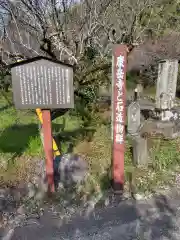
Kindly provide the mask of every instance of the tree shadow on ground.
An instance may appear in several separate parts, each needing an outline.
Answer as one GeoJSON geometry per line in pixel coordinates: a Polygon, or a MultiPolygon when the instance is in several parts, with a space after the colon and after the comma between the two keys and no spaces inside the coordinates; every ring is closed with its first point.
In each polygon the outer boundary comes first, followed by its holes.
{"type": "Polygon", "coordinates": [[[180,231],[177,219],[177,207],[179,207],[179,202],[176,195],[176,204],[174,204],[172,199],[164,195],[158,195],[147,201],[138,201],[130,199],[128,200],[124,200],[119,196],[109,193],[108,193],[104,199],[105,204],[101,208],[97,207],[92,209],[92,211],[88,212],[88,203],[86,202],[85,206],[76,208],[76,214],[70,214],[70,209],[72,212],[72,208],[75,208],[72,201],[70,201],[70,205],[65,204],[63,207],[66,211],[66,216],[63,220],[63,212],[57,205],[53,205],[55,213],[59,212],[59,217],[54,218],[54,213],[50,211],[46,212],[36,223],[21,228],[17,228],[13,237],[12,240],[30,239],[47,240],[52,238],[52,236],[56,239],[84,239],[91,240],[95,239],[130,240],[136,239],[147,240],[152,240],[167,239],[178,240],[180,231]],[[71,215],[67,222],[67,214],[71,215]]]}
{"type": "Polygon", "coordinates": [[[170,197],[165,195],[155,195],[152,199],[139,201],[135,199],[126,199],[122,196],[113,194],[112,190],[104,191],[111,185],[107,185],[110,183],[108,173],[111,169],[107,169],[107,173],[102,176],[100,186],[102,194],[99,198],[90,197],[89,199],[83,200],[82,195],[80,196],[75,185],[71,184],[68,188],[57,193],[56,199],[51,199],[48,209],[43,216],[38,219],[35,219],[34,224],[28,224],[24,227],[16,229],[12,240],[31,239],[46,240],[56,237],[55,239],[87,239],[91,240],[95,239],[132,240],[138,239],[143,240],[154,240],[165,239],[178,240],[180,232],[178,214],[180,203],[180,196],[174,194],[170,197]]]}
{"type": "MultiPolygon", "coordinates": [[[[39,135],[40,134],[38,124],[37,124],[31,123],[33,124],[15,124],[3,130],[2,131],[0,135],[0,152],[13,154],[15,156],[19,156],[23,154],[23,152],[27,149],[31,138],[33,138],[39,135]]],[[[53,122],[53,129],[54,129],[59,132],[59,133],[54,136],[58,146],[61,151],[61,144],[66,142],[69,146],[69,151],[71,147],[71,151],[72,151],[74,144],[79,140],[81,140],[85,138],[90,140],[92,137],[95,131],[95,129],[77,129],[70,131],[65,131],[63,128],[62,124],[54,124],[53,122]]]]}
{"type": "Polygon", "coordinates": [[[175,240],[179,239],[174,236],[176,231],[178,227],[176,223],[176,212],[177,210],[171,207],[169,201],[166,196],[162,195],[155,197],[149,203],[145,201],[137,202],[139,201],[131,200],[121,201],[117,196],[111,195],[109,198],[109,206],[100,209],[96,208],[91,214],[85,217],[76,217],[71,223],[62,225],[62,227],[57,231],[61,232],[61,236],[66,237],[70,237],[70,239],[74,239],[78,236],[88,237],[86,239],[111,239],[115,240],[138,239],[156,240],[165,238],[175,240]],[[68,229],[71,229],[70,233],[67,235],[68,229]]]}
{"type": "Polygon", "coordinates": [[[70,188],[64,192],[65,201],[65,205],[62,206],[66,208],[72,209],[72,206],[77,205],[79,209],[77,214],[71,219],[70,223],[62,222],[62,225],[56,231],[56,236],[60,236],[69,239],[102,239],[125,240],[131,239],[154,240],[165,239],[178,240],[177,234],[180,233],[179,222],[177,220],[177,210],[180,206],[180,197],[172,191],[171,196],[159,194],[148,200],[137,201],[133,192],[130,197],[125,199],[122,195],[115,195],[110,188],[110,178],[109,173],[110,169],[107,169],[107,173],[103,175],[100,182],[100,186],[102,194],[100,198],[91,198],[87,201],[83,201],[76,191],[76,187],[70,188]]]}
{"type": "Polygon", "coordinates": [[[79,141],[83,141],[85,140],[90,142],[91,141],[92,141],[93,136],[96,130],[97,129],[91,128],[79,128],[71,131],[68,131],[64,130],[58,133],[54,134],[54,138],[57,144],[60,151],[62,152],[62,144],[66,143],[68,145],[67,149],[68,148],[66,152],[70,153],[71,151],[72,153],[73,148],[79,141]]]}
{"type": "Polygon", "coordinates": [[[180,197],[174,196],[175,202],[173,202],[173,197],[166,196],[161,194],[160,195],[156,195],[151,199],[138,201],[135,197],[127,199],[120,195],[115,195],[110,189],[109,173],[110,169],[107,169],[107,173],[103,175],[100,182],[100,186],[102,194],[100,198],[94,197],[85,200],[78,194],[76,186],[72,184],[57,195],[57,199],[53,199],[51,202],[56,213],[59,212],[61,217],[65,208],[66,210],[66,215],[71,214],[72,208],[76,209],[76,214],[70,217],[69,221],[57,218],[54,223],[48,224],[52,216],[46,216],[41,218],[39,223],[42,227],[40,232],[35,226],[29,229],[31,235],[26,234],[26,230],[19,229],[17,232],[18,239],[23,239],[22,236],[28,240],[31,237],[39,236],[39,239],[49,239],[53,236],[62,237],[59,239],[103,239],[124,240],[128,239],[157,240],[166,238],[167,239],[178,240],[177,233],[180,233],[179,225],[177,219],[177,210],[180,206],[180,197]],[[59,205],[59,201],[64,203],[59,205]]]}
{"type": "Polygon", "coordinates": [[[31,137],[34,137],[38,135],[38,125],[36,124],[26,124],[28,125],[22,124],[16,124],[3,130],[0,136],[0,151],[4,153],[11,153],[16,155],[17,156],[21,155],[25,150],[27,148],[31,137]]]}

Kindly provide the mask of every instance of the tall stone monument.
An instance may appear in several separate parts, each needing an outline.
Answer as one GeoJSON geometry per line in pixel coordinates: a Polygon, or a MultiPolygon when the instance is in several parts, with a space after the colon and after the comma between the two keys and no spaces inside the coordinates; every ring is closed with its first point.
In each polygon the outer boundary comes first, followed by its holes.
{"type": "Polygon", "coordinates": [[[160,62],[159,61],[158,74],[157,84],[156,93],[156,108],[159,109],[164,110],[171,109],[174,105],[175,96],[176,92],[177,81],[178,69],[178,60],[174,59],[176,60],[164,60],[160,62]]]}

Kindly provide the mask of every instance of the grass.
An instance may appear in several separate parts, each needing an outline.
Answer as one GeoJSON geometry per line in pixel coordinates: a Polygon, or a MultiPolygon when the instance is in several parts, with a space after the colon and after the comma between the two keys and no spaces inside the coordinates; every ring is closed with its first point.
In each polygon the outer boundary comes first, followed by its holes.
{"type": "Polygon", "coordinates": [[[7,108],[7,103],[1,99],[0,100],[0,152],[6,154],[11,154],[15,156],[19,156],[23,154],[26,155],[32,154],[33,155],[39,154],[41,152],[41,144],[39,140],[40,140],[38,136],[38,123],[35,114],[30,111],[18,111],[16,110],[11,106],[7,108]],[[29,151],[32,150],[32,145],[35,140],[37,144],[34,144],[33,151],[29,151]]]}
{"type": "Polygon", "coordinates": [[[135,192],[139,192],[149,194],[160,190],[172,185],[176,184],[176,176],[180,171],[180,159],[179,152],[180,140],[178,139],[169,141],[161,139],[151,139],[151,143],[152,147],[149,152],[150,157],[152,165],[147,169],[132,167],[130,163],[130,146],[131,145],[127,144],[126,160],[127,166],[126,166],[128,174],[130,171],[133,176],[133,184],[135,187],[135,192]],[[130,167],[130,170],[127,168],[130,167]]]}
{"type": "MultiPolygon", "coordinates": [[[[103,120],[95,114],[88,126],[84,124],[80,117],[72,113],[61,117],[53,121],[53,131],[56,136],[56,139],[63,153],[69,151],[69,147],[72,147],[71,151],[80,154],[85,158],[89,165],[89,173],[86,181],[79,193],[84,196],[88,196],[92,194],[101,192],[110,187],[111,167],[111,135],[110,124],[103,117],[103,120]]],[[[38,129],[38,121],[36,115],[33,111],[21,111],[15,110],[13,106],[9,106],[5,99],[1,96],[0,101],[0,170],[1,180],[0,184],[5,184],[9,183],[13,184],[22,180],[28,180],[28,174],[32,169],[33,159],[39,158],[43,158],[43,150],[41,140],[38,129]]],[[[153,163],[148,169],[138,168],[132,165],[131,147],[130,142],[127,138],[126,142],[125,165],[125,174],[126,180],[125,189],[130,192],[133,185],[134,192],[151,193],[164,186],[173,184],[175,180],[175,172],[179,172],[180,157],[179,156],[180,140],[178,139],[172,141],[154,140],[150,151],[150,157],[153,163]]],[[[12,96],[9,94],[8,98],[11,100],[12,96]]]]}

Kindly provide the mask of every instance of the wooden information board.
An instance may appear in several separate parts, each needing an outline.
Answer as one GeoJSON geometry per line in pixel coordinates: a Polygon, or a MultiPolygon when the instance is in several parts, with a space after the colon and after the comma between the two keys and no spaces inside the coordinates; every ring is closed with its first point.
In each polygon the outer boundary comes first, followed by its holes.
{"type": "Polygon", "coordinates": [[[54,61],[43,57],[38,57],[32,59],[19,62],[11,66],[12,81],[14,104],[17,109],[37,109],[35,108],[47,109],[74,108],[74,99],[73,76],[73,68],[69,65],[59,62],[54,61]]]}

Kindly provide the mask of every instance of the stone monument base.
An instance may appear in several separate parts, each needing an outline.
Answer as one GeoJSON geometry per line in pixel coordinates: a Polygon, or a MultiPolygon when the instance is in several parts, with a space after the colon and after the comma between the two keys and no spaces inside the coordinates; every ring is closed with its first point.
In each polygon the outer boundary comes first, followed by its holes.
{"type": "Polygon", "coordinates": [[[141,136],[158,137],[162,137],[166,139],[174,139],[178,137],[180,137],[180,121],[169,121],[153,120],[149,120],[147,121],[146,121],[141,129],[141,133],[140,131],[141,136]]]}

